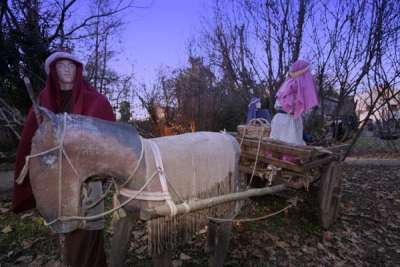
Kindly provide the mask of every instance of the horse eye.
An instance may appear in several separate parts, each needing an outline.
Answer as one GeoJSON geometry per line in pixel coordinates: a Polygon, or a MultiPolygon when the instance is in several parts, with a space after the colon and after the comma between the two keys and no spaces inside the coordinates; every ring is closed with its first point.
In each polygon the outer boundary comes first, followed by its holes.
{"type": "Polygon", "coordinates": [[[56,163],[56,162],[58,158],[57,154],[50,153],[52,154],[45,155],[41,157],[41,161],[48,166],[51,166],[56,163]]]}

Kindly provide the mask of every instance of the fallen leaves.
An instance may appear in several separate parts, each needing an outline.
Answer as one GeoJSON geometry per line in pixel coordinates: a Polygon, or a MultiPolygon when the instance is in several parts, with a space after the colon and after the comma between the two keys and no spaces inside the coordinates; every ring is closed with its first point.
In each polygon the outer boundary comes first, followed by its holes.
{"type": "Polygon", "coordinates": [[[22,214],[20,218],[23,219],[30,217],[34,214],[33,210],[32,212],[24,213],[23,216],[22,214]]]}
{"type": "Polygon", "coordinates": [[[0,213],[2,214],[6,213],[10,211],[10,209],[6,208],[0,207],[0,213]]]}
{"type": "Polygon", "coordinates": [[[283,241],[277,241],[276,244],[276,246],[284,249],[289,247],[289,244],[287,242],[283,241]]]}
{"type": "MultiPolygon", "coordinates": [[[[365,168],[353,168],[349,167],[343,175],[345,188],[339,221],[328,232],[320,229],[314,230],[312,219],[303,214],[311,213],[308,209],[313,205],[317,206],[316,201],[308,206],[302,202],[287,215],[287,220],[281,217],[255,223],[245,223],[235,224],[232,236],[232,240],[227,258],[227,266],[388,266],[395,266],[400,260],[400,227],[398,223],[400,219],[400,196],[397,191],[400,186],[400,175],[397,170],[373,168],[369,173],[365,172],[365,168]]],[[[15,265],[44,266],[49,267],[60,266],[58,250],[56,244],[50,249],[43,244],[37,245],[38,240],[47,240],[48,236],[32,236],[29,230],[21,240],[13,239],[14,233],[21,234],[19,227],[7,221],[0,221],[2,234],[10,240],[7,244],[7,250],[0,251],[0,262],[4,261],[11,266],[15,265]]],[[[204,248],[207,242],[205,230],[202,230],[197,237],[175,252],[172,263],[173,267],[188,266],[206,266],[209,257],[204,248]]],[[[130,243],[129,265],[140,266],[148,266],[151,262],[147,254],[147,239],[143,224],[138,224],[132,232],[130,243]]],[[[266,200],[264,204],[250,202],[250,208],[263,212],[269,209],[274,210],[279,209],[279,200],[276,205],[266,200]]],[[[24,225],[30,224],[38,225],[40,218],[35,213],[29,212],[15,217],[23,220],[24,225]]],[[[9,207],[0,203],[0,214],[3,218],[8,217],[9,207]]]]}
{"type": "Polygon", "coordinates": [[[7,234],[13,231],[12,227],[9,225],[5,226],[2,230],[2,233],[7,234]]]}
{"type": "Polygon", "coordinates": [[[179,267],[183,265],[183,262],[180,260],[173,260],[172,262],[172,266],[175,267],[179,267]]]}
{"type": "Polygon", "coordinates": [[[323,239],[326,241],[331,241],[333,239],[333,235],[332,232],[328,231],[325,231],[323,234],[323,239]]]}
{"type": "Polygon", "coordinates": [[[264,252],[260,249],[256,247],[257,248],[252,249],[251,251],[251,255],[252,255],[258,258],[264,258],[266,256],[264,252]]]}
{"type": "Polygon", "coordinates": [[[33,258],[33,256],[22,256],[16,259],[16,263],[28,263],[32,262],[33,258]]]}
{"type": "Polygon", "coordinates": [[[46,267],[59,267],[63,266],[60,264],[62,263],[56,260],[52,260],[48,262],[43,266],[46,267]]]}
{"type": "Polygon", "coordinates": [[[184,253],[180,253],[179,259],[183,261],[187,261],[192,259],[192,257],[184,253]]]}
{"type": "Polygon", "coordinates": [[[31,247],[33,244],[34,243],[30,240],[24,240],[23,239],[22,244],[23,249],[27,249],[31,247]]]}

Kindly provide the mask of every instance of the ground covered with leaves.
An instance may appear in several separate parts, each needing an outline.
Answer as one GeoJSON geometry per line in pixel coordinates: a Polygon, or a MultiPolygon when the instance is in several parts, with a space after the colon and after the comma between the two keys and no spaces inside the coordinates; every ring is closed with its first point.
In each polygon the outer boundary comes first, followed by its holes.
{"type": "Polygon", "coordinates": [[[379,138],[373,137],[360,137],[355,144],[352,150],[351,155],[352,157],[369,158],[377,158],[384,159],[389,158],[391,159],[396,158],[400,158],[400,139],[392,140],[384,140],[379,138]]]}
{"type": "MultiPolygon", "coordinates": [[[[315,208],[317,204],[309,193],[300,193],[299,197],[304,200],[289,211],[263,221],[234,224],[232,239],[226,261],[226,266],[386,266],[398,266],[400,262],[400,191],[400,174],[399,167],[350,165],[344,165],[342,174],[344,185],[341,214],[336,224],[328,231],[320,228],[315,208]]],[[[56,235],[51,234],[34,211],[14,216],[9,210],[10,202],[2,202],[0,208],[0,266],[56,266],[59,260],[56,235]]],[[[202,232],[187,245],[176,251],[173,266],[203,266],[207,264],[208,257],[205,251],[206,233],[202,232]]],[[[273,212],[287,205],[286,198],[279,196],[252,199],[244,209],[240,217],[258,216],[273,212]]],[[[141,266],[150,266],[150,260],[146,255],[146,243],[143,225],[139,224],[132,233],[128,265],[141,266]]],[[[110,231],[106,231],[106,237],[109,241],[110,231]]]]}

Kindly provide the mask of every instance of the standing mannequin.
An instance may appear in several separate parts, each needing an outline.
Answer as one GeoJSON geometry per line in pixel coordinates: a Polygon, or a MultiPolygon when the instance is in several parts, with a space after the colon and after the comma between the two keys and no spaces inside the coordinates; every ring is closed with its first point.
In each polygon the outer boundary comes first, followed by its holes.
{"type": "MultiPolygon", "coordinates": [[[[40,105],[56,113],[61,113],[65,112],[84,115],[106,120],[114,121],[115,117],[113,113],[112,108],[107,99],[82,79],[83,64],[75,57],[72,54],[64,52],[55,52],[46,59],[45,68],[47,75],[46,85],[39,96],[39,101],[40,105]]],[[[65,264],[69,266],[106,266],[106,259],[104,249],[104,243],[102,229],[104,226],[104,219],[91,221],[86,223],[83,230],[77,229],[65,235],[65,251],[61,251],[64,254],[65,264]]],[[[25,158],[30,152],[32,138],[37,128],[37,121],[31,109],[26,120],[17,152],[15,177],[18,177],[25,162],[25,158]]],[[[15,183],[13,197],[13,211],[18,213],[35,207],[35,202],[29,180],[27,176],[21,186],[15,183]]],[[[101,182],[90,182],[88,185],[88,201],[99,198],[102,192],[102,187],[101,182]]],[[[104,202],[88,210],[88,215],[98,214],[104,210],[104,202]]],[[[82,205],[88,204],[83,201],[82,205]]]]}
{"type": "MultiPolygon", "coordinates": [[[[303,126],[302,115],[319,104],[316,87],[311,73],[309,69],[309,63],[303,60],[298,60],[290,66],[288,77],[278,91],[275,106],[277,113],[272,120],[271,125],[271,132],[270,137],[276,139],[289,143],[303,145],[305,144],[303,137],[303,126]]],[[[285,156],[284,159],[291,160],[290,157],[285,156]]]]}
{"type": "Polygon", "coordinates": [[[70,60],[66,59],[61,59],[56,62],[56,70],[58,78],[59,78],[60,88],[63,91],[71,91],[73,87],[75,78],[76,76],[76,66],[74,62],[70,60]]]}
{"type": "Polygon", "coordinates": [[[256,97],[252,97],[248,106],[247,116],[246,123],[249,123],[250,120],[257,118],[261,118],[266,119],[269,123],[271,120],[271,115],[268,109],[262,109],[261,101],[260,98],[256,97]]]}

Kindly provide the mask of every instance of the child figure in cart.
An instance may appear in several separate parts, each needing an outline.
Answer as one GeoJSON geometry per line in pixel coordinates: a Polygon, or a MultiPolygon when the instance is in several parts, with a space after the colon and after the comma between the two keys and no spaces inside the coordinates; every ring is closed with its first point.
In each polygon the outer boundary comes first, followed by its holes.
{"type": "MultiPolygon", "coordinates": [[[[302,116],[314,107],[319,105],[316,87],[310,69],[310,64],[306,61],[299,59],[291,65],[287,78],[278,91],[276,97],[275,108],[277,112],[273,118],[271,124],[271,132],[270,137],[276,139],[292,144],[305,145],[303,138],[303,123],[302,116]]],[[[285,155],[282,160],[294,161],[296,159],[291,156],[285,155]]]]}

